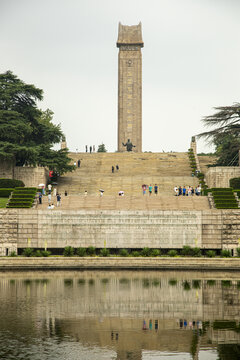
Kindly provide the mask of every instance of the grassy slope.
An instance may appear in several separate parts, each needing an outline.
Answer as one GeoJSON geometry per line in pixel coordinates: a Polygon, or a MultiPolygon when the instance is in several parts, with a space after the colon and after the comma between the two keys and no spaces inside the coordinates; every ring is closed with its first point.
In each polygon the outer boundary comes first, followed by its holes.
{"type": "Polygon", "coordinates": [[[0,198],[0,208],[5,208],[8,201],[8,198],[0,198]]]}

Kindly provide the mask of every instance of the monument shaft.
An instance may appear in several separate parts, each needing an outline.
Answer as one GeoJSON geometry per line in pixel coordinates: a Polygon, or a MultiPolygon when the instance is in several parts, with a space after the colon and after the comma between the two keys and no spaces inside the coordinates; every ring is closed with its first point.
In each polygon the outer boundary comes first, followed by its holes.
{"type": "Polygon", "coordinates": [[[122,143],[126,143],[129,139],[135,146],[133,149],[134,152],[142,152],[142,58],[141,49],[143,46],[141,26],[141,23],[134,26],[126,26],[119,23],[119,28],[117,46],[119,48],[118,63],[118,151],[126,151],[126,150],[122,143]]]}

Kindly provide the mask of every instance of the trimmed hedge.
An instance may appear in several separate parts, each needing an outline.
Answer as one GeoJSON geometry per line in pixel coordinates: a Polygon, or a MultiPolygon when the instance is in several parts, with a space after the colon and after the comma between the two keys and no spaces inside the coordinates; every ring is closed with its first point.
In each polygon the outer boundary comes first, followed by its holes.
{"type": "Polygon", "coordinates": [[[230,187],[228,188],[213,188],[210,190],[218,192],[221,191],[219,192],[223,191],[227,191],[228,192],[229,191],[230,192],[234,189],[230,187]]]}
{"type": "Polygon", "coordinates": [[[217,209],[238,209],[238,203],[234,195],[233,189],[231,188],[213,188],[212,191],[212,193],[215,205],[217,209]]]}
{"type": "Polygon", "coordinates": [[[23,204],[9,204],[5,207],[10,208],[31,208],[32,207],[32,203],[31,205],[23,204]]]}
{"type": "Polygon", "coordinates": [[[11,179],[0,178],[0,188],[10,188],[23,187],[25,186],[23,182],[21,180],[11,179]]]}
{"type": "Polygon", "coordinates": [[[22,198],[28,199],[32,199],[32,194],[27,194],[25,193],[21,194],[23,193],[19,193],[15,194],[15,192],[12,196],[12,199],[17,199],[21,198],[24,199],[22,198]]]}
{"type": "Polygon", "coordinates": [[[238,178],[234,178],[230,179],[230,186],[234,189],[240,189],[240,177],[236,177],[238,178]]]}
{"type": "Polygon", "coordinates": [[[21,187],[16,187],[15,190],[17,190],[27,192],[36,192],[38,189],[34,187],[23,187],[25,188],[21,187]]]}
{"type": "Polygon", "coordinates": [[[11,192],[15,189],[11,188],[1,188],[0,191],[0,197],[4,197],[8,198],[11,194],[11,192]]]}
{"type": "Polygon", "coordinates": [[[19,187],[15,189],[12,195],[12,197],[9,201],[7,208],[28,208],[32,207],[35,197],[37,190],[37,188],[19,188],[19,187]]]}

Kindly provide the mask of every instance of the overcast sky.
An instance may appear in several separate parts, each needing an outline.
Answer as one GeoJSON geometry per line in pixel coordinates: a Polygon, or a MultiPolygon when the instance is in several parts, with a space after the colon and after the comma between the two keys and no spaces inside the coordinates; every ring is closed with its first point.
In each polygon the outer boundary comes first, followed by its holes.
{"type": "MultiPolygon", "coordinates": [[[[44,90],[44,101],[38,104],[44,110],[48,108],[54,111],[54,123],[60,123],[66,136],[69,149],[83,151],[86,144],[98,145],[103,142],[109,151],[117,151],[117,78],[118,50],[116,46],[119,20],[123,25],[135,25],[141,21],[144,46],[142,50],[143,66],[143,151],[188,151],[191,136],[204,130],[201,120],[204,116],[212,114],[214,106],[229,105],[240,101],[240,0],[69,0],[0,0],[0,73],[10,70],[26,83],[30,83],[44,90]]],[[[211,150],[202,140],[198,145],[198,152],[211,150]]]]}

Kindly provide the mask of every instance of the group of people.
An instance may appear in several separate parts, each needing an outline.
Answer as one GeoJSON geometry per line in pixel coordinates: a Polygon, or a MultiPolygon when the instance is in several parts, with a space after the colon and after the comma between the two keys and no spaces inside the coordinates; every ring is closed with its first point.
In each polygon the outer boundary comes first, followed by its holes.
{"type": "Polygon", "coordinates": [[[150,196],[151,196],[154,191],[155,196],[156,195],[158,194],[158,186],[156,183],[153,187],[151,184],[149,186],[145,184],[143,184],[142,187],[143,195],[145,195],[147,191],[147,189],[150,196]]]}
{"type": "Polygon", "coordinates": [[[199,185],[195,188],[195,190],[193,186],[187,186],[189,187],[183,186],[175,186],[174,189],[174,195],[177,196],[193,196],[194,194],[198,196],[202,195],[201,194],[201,185],[199,185]]]}
{"type": "MultiPolygon", "coordinates": [[[[57,202],[57,206],[58,208],[61,204],[61,194],[58,193],[56,188],[53,189],[53,193],[52,190],[52,186],[50,183],[48,186],[48,209],[54,209],[54,204],[52,202],[52,196],[55,197],[56,197],[57,202]]],[[[38,196],[39,204],[42,204],[42,196],[45,195],[45,191],[39,191],[38,196]]],[[[65,190],[65,196],[67,196],[67,192],[65,190]]]]}
{"type": "MultiPolygon", "coordinates": [[[[117,164],[116,166],[116,170],[118,173],[119,169],[119,166],[117,164]]],[[[114,165],[113,167],[112,165],[112,173],[114,173],[115,169],[114,165]]]]}
{"type": "MultiPolygon", "coordinates": [[[[90,153],[95,152],[95,145],[92,146],[91,144],[89,147],[89,151],[90,153]]],[[[88,145],[85,145],[85,149],[87,153],[88,151],[88,145]]]]}
{"type": "Polygon", "coordinates": [[[75,160],[74,164],[75,168],[77,165],[79,169],[81,165],[81,160],[80,159],[76,162],[75,160]]]}

